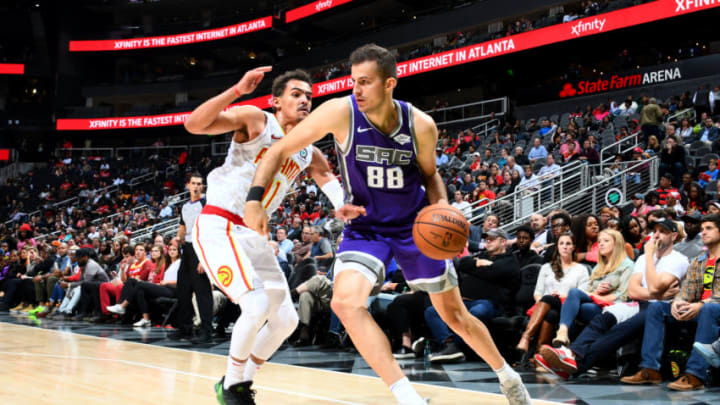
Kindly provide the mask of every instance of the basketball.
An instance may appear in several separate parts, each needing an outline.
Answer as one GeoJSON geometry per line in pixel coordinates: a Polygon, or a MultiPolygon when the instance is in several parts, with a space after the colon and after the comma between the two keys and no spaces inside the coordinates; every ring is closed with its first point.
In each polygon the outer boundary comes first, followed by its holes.
{"type": "Polygon", "coordinates": [[[413,238],[416,245],[422,253],[430,258],[440,260],[453,258],[464,250],[469,234],[469,224],[460,210],[448,205],[435,204],[426,207],[419,212],[413,226],[413,238]]]}

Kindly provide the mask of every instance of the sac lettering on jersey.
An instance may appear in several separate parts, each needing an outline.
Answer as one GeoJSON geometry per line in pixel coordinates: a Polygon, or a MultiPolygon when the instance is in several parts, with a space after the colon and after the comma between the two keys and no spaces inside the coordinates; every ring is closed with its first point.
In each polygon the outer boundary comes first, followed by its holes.
{"type": "Polygon", "coordinates": [[[391,165],[402,166],[410,164],[413,154],[411,151],[405,150],[401,150],[365,145],[356,145],[356,159],[365,162],[391,165]]]}

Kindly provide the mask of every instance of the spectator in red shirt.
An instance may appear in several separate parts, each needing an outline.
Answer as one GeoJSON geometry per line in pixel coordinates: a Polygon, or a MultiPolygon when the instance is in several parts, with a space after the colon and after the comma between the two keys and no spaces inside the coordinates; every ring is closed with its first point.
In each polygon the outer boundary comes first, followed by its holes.
{"type": "Polygon", "coordinates": [[[659,204],[665,207],[666,203],[667,194],[671,192],[679,192],[676,188],[672,186],[673,179],[673,175],[669,173],[664,173],[660,179],[659,187],[655,190],[659,197],[659,204]]]}
{"type": "Polygon", "coordinates": [[[492,200],[496,199],[495,193],[487,188],[487,182],[481,179],[478,183],[476,188],[473,193],[474,201],[480,201],[477,206],[483,206],[488,204],[492,200]]]}

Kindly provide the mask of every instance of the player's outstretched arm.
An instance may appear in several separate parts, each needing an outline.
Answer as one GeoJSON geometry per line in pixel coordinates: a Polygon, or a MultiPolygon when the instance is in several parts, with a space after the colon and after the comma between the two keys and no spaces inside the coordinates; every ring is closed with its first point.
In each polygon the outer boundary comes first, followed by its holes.
{"type": "Polygon", "coordinates": [[[273,69],[269,66],[264,66],[246,72],[239,82],[218,95],[206,101],[195,109],[186,120],[184,124],[187,131],[193,134],[204,135],[214,135],[221,134],[236,130],[242,130],[248,126],[248,121],[254,118],[264,118],[261,110],[251,106],[245,106],[224,111],[224,109],[236,99],[242,96],[253,92],[266,73],[273,69]]]}
{"type": "Polygon", "coordinates": [[[435,151],[438,138],[438,132],[435,123],[431,117],[414,107],[413,114],[417,144],[417,162],[424,179],[427,197],[431,204],[441,203],[448,204],[446,188],[441,177],[437,172],[435,151]]]}
{"type": "Polygon", "coordinates": [[[244,217],[245,223],[251,228],[262,234],[267,234],[267,215],[261,205],[262,194],[285,160],[302,149],[325,136],[326,134],[332,133],[340,143],[347,134],[347,130],[349,123],[349,105],[344,97],[327,101],[315,110],[295,127],[285,136],[271,147],[265,154],[257,167],[246,205],[244,217]]]}

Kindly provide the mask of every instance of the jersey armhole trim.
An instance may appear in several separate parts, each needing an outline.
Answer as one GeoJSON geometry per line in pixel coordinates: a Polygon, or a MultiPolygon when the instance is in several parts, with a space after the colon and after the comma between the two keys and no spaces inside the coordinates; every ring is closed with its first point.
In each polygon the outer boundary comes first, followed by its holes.
{"type": "Polygon", "coordinates": [[[350,151],[350,148],[352,144],[354,129],[354,108],[352,100],[352,96],[347,96],[347,98],[349,109],[349,126],[347,135],[344,142],[341,145],[336,139],[335,143],[339,152],[344,156],[347,156],[350,151]]]}

